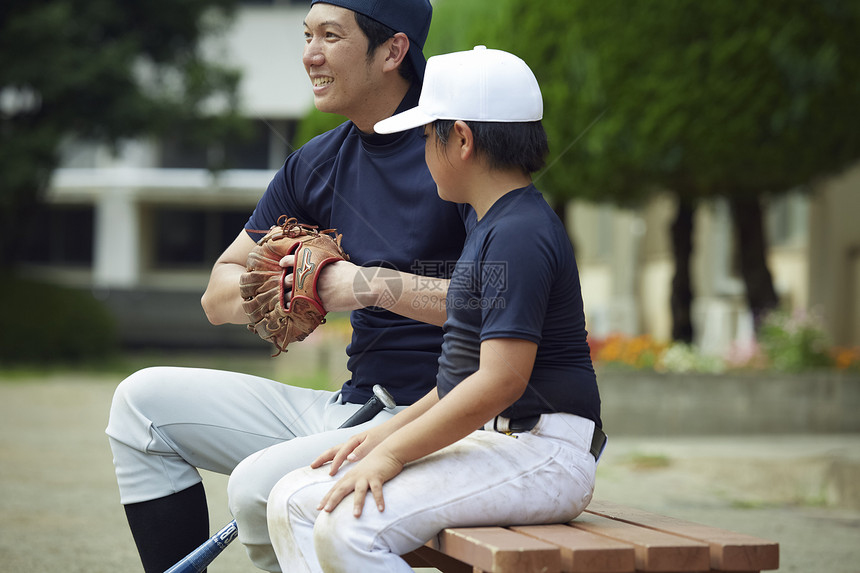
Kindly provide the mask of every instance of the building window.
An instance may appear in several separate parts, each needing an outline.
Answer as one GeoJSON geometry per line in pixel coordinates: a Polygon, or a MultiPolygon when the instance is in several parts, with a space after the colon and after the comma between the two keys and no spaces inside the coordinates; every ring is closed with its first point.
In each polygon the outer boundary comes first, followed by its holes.
{"type": "Polygon", "coordinates": [[[270,128],[264,121],[256,120],[252,122],[252,134],[247,141],[232,140],[225,142],[224,148],[225,164],[227,168],[236,169],[270,169],[270,149],[271,143],[270,128]]]}
{"type": "Polygon", "coordinates": [[[153,266],[157,269],[198,268],[210,268],[217,258],[243,228],[250,214],[249,210],[223,210],[209,209],[203,210],[191,207],[183,208],[158,207],[154,211],[154,257],[153,266]]]}
{"type": "Polygon", "coordinates": [[[804,245],[808,232],[809,207],[808,194],[802,190],[798,190],[774,197],[766,204],[765,221],[768,243],[771,247],[795,247],[804,245]]]}
{"type": "Polygon", "coordinates": [[[85,267],[93,264],[94,208],[90,205],[83,206],[75,205],[44,205],[39,225],[26,229],[21,245],[20,262],[29,263],[62,266],[85,267]]]}
{"type": "Polygon", "coordinates": [[[206,169],[210,163],[210,155],[209,146],[200,144],[186,137],[179,132],[172,135],[164,137],[161,142],[161,150],[160,167],[167,168],[206,169]]]}
{"type": "Polygon", "coordinates": [[[163,138],[160,147],[160,166],[164,168],[207,169],[213,168],[236,169],[278,169],[283,162],[297,124],[296,120],[249,120],[251,127],[249,136],[243,139],[233,138],[228,140],[203,144],[196,142],[179,132],[163,138]]]}

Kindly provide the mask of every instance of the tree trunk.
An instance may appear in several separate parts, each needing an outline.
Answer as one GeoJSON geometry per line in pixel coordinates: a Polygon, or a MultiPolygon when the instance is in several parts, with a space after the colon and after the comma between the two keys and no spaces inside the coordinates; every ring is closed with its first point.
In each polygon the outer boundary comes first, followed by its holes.
{"type": "Polygon", "coordinates": [[[561,221],[564,227],[568,231],[568,235],[575,252],[575,244],[568,228],[567,221],[567,200],[561,199],[551,199],[551,207],[561,221]]]}
{"type": "Polygon", "coordinates": [[[741,197],[737,196],[729,199],[736,236],[738,257],[742,278],[745,284],[747,302],[753,317],[756,331],[766,313],[778,306],[779,301],[766,260],[767,248],[764,230],[762,206],[758,196],[741,197]]]}
{"type": "Polygon", "coordinates": [[[675,219],[671,226],[671,233],[673,252],[675,264],[675,273],[672,280],[671,302],[672,324],[672,337],[674,341],[689,343],[693,342],[693,330],[691,316],[691,310],[693,298],[690,273],[690,260],[693,249],[693,224],[695,208],[693,202],[678,195],[678,206],[675,219]]]}
{"type": "Polygon", "coordinates": [[[567,227],[567,201],[560,199],[552,199],[550,204],[553,210],[559,218],[566,229],[567,227]]]}

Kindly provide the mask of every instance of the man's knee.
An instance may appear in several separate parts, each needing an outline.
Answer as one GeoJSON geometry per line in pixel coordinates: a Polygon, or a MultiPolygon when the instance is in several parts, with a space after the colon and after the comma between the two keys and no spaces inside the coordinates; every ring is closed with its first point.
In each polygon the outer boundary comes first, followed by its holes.
{"type": "Polygon", "coordinates": [[[123,415],[129,412],[139,412],[148,410],[153,401],[162,400],[165,398],[157,388],[159,382],[165,378],[165,367],[150,367],[133,373],[121,382],[115,390],[111,406],[111,416],[123,415]]]}
{"type": "Polygon", "coordinates": [[[111,439],[135,449],[145,449],[150,441],[150,427],[166,396],[158,388],[158,382],[164,378],[162,368],[154,367],[138,371],[128,377],[117,386],[111,404],[106,432],[111,439]]]}

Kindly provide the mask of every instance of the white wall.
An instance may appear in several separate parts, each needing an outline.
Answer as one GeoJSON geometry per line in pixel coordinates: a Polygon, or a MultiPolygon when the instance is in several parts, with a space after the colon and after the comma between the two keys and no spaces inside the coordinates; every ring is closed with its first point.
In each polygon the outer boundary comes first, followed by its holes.
{"type": "Polygon", "coordinates": [[[295,118],[303,116],[313,105],[311,86],[301,60],[304,43],[303,32],[303,22],[308,7],[272,6],[247,6],[240,9],[231,27],[224,36],[212,39],[205,48],[212,59],[242,70],[242,78],[239,90],[241,108],[244,114],[251,117],[282,118],[295,118]]]}

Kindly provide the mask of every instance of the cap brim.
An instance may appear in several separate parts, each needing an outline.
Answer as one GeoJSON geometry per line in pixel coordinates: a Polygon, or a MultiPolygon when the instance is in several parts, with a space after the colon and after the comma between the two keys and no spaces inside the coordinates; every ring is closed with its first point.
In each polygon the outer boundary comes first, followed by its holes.
{"type": "Polygon", "coordinates": [[[416,107],[383,120],[374,125],[374,132],[381,134],[389,134],[403,131],[434,122],[437,118],[427,114],[418,107],[416,107]]]}

